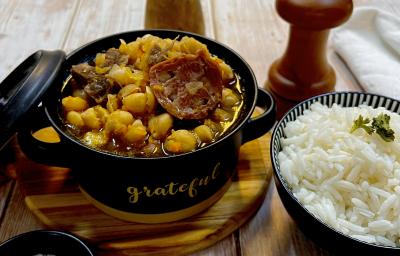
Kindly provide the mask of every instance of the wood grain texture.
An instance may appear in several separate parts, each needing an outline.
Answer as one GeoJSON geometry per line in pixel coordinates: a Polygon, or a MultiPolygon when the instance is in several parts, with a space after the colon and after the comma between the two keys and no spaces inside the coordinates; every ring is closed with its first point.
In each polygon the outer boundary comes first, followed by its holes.
{"type": "Polygon", "coordinates": [[[66,35],[78,1],[74,0],[70,1],[2,1],[0,4],[0,43],[0,60],[0,81],[4,79],[6,75],[27,57],[35,51],[41,49],[57,49],[61,48],[63,40],[66,35]]]}
{"type": "Polygon", "coordinates": [[[7,222],[4,221],[7,208],[9,204],[9,201],[12,195],[13,188],[15,183],[14,181],[9,181],[5,183],[2,183],[0,186],[0,230],[2,226],[7,225],[7,224],[2,225],[7,222]]]}
{"type": "MultiPolygon", "coordinates": [[[[145,0],[115,0],[111,1],[77,0],[43,0],[37,1],[9,0],[0,0],[0,49],[8,49],[0,51],[0,81],[20,62],[36,49],[46,49],[62,48],[69,51],[89,41],[105,35],[143,27],[145,0]]],[[[257,0],[253,1],[237,0],[201,0],[205,22],[205,34],[226,44],[241,54],[254,70],[260,86],[265,82],[269,65],[283,53],[286,45],[288,25],[275,13],[274,0],[257,0]]],[[[328,255],[303,236],[287,214],[280,201],[273,184],[271,184],[263,205],[254,217],[237,232],[209,248],[196,253],[196,255],[328,255]]],[[[25,231],[43,227],[25,205],[18,186],[9,183],[0,188],[0,213],[2,217],[0,225],[0,241],[25,231]]],[[[361,90],[349,70],[333,51],[329,49],[328,56],[337,73],[337,90],[361,90]]],[[[354,0],[355,6],[377,6],[400,16],[400,4],[398,0],[354,0]]],[[[101,232],[105,232],[113,227],[107,227],[101,232]]]]}
{"type": "Polygon", "coordinates": [[[26,207],[24,202],[24,198],[17,182],[17,185],[13,186],[12,194],[9,202],[7,206],[7,211],[6,211],[2,222],[0,236],[0,241],[3,241],[9,238],[25,232],[43,228],[43,225],[35,218],[33,218],[32,212],[26,207]]]}
{"type": "MultiPolygon", "coordinates": [[[[275,11],[273,0],[267,1],[256,1],[251,5],[246,5],[246,11],[242,11],[247,1],[235,1],[234,6],[225,10],[221,9],[229,1],[216,1],[214,9],[224,17],[228,17],[223,22],[217,23],[217,36],[223,36],[221,40],[239,51],[249,63],[256,75],[260,86],[265,82],[269,64],[282,54],[286,45],[288,27],[275,11]],[[240,22],[235,18],[240,15],[250,20],[240,22]],[[230,25],[229,32],[222,29],[230,25]],[[256,49],[248,46],[258,46],[256,49]]],[[[240,229],[240,251],[244,255],[330,255],[330,253],[320,248],[302,234],[285,210],[279,199],[275,185],[271,185],[262,206],[255,217],[240,229]]],[[[330,62],[335,69],[337,77],[336,91],[347,90],[358,91],[362,89],[345,64],[335,52],[329,46],[327,54],[330,62]]],[[[400,3],[395,0],[372,0],[354,1],[356,8],[360,6],[378,6],[383,9],[399,15],[400,3]]]]}
{"type": "Polygon", "coordinates": [[[84,44],[96,39],[109,35],[125,31],[143,28],[145,1],[142,0],[138,1],[123,1],[117,0],[107,1],[85,0],[86,1],[81,1],[72,20],[70,29],[62,46],[65,51],[68,52],[84,44]]]}
{"type": "Polygon", "coordinates": [[[248,62],[255,73],[260,88],[266,80],[268,68],[273,61],[283,53],[288,32],[288,26],[279,16],[275,11],[274,1],[270,0],[260,0],[252,1],[240,0],[235,1],[227,0],[220,0],[216,1],[212,1],[215,26],[215,36],[217,40],[228,45],[237,52],[248,62]]]}
{"type": "MultiPolygon", "coordinates": [[[[265,152],[268,152],[270,133],[258,139],[241,146],[237,177],[223,197],[214,205],[204,212],[184,220],[170,223],[156,224],[145,224],[125,222],[106,215],[88,202],[78,189],[78,185],[72,177],[69,169],[50,167],[34,163],[24,157],[22,153],[18,153],[17,171],[20,185],[24,193],[27,205],[40,221],[50,228],[65,230],[73,233],[84,239],[98,248],[97,255],[170,255],[185,254],[205,248],[228,236],[254,214],[263,201],[272,174],[271,163],[265,152]]],[[[231,243],[231,235],[224,243],[231,243]]]]}

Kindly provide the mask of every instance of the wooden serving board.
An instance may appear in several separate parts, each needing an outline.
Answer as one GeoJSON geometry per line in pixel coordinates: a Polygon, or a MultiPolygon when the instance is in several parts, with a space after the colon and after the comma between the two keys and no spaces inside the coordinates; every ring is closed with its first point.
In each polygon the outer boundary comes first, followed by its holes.
{"type": "Polygon", "coordinates": [[[123,221],[109,216],[91,205],[81,193],[69,169],[45,166],[34,163],[26,158],[22,153],[18,153],[17,172],[19,182],[24,194],[26,203],[30,210],[49,228],[71,232],[81,238],[96,249],[96,255],[118,256],[123,255],[173,255],[190,253],[207,247],[222,239],[230,234],[245,222],[255,213],[263,201],[272,173],[269,151],[270,133],[246,144],[241,147],[237,176],[229,189],[217,203],[207,210],[195,216],[180,221],[161,224],[142,224],[123,221]]]}

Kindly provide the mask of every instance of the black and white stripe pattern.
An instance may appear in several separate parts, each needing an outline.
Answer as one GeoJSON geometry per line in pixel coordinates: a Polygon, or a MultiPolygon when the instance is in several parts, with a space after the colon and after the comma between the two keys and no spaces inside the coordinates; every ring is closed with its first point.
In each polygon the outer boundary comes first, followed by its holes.
{"type": "MultiPolygon", "coordinates": [[[[280,170],[277,155],[282,150],[280,139],[285,136],[283,129],[289,121],[294,121],[299,116],[303,114],[304,110],[309,109],[312,104],[316,102],[319,102],[330,107],[335,103],[343,107],[355,107],[362,104],[371,106],[374,108],[383,107],[392,112],[400,114],[400,101],[381,95],[358,92],[334,92],[313,97],[300,103],[287,112],[285,116],[279,121],[274,130],[271,141],[271,150],[270,154],[273,167],[278,175],[280,176],[280,170]]],[[[279,178],[283,181],[282,177],[279,178]]]]}

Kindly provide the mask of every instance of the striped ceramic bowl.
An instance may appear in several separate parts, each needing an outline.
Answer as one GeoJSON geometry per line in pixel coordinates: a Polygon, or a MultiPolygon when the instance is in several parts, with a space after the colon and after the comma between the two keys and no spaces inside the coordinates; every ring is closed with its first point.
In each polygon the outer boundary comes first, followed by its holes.
{"type": "Polygon", "coordinates": [[[270,153],[274,174],[275,183],[281,200],[287,211],[304,233],[319,245],[333,252],[343,255],[351,254],[356,255],[400,255],[400,247],[392,247],[368,243],[348,236],[336,230],[325,224],[313,215],[313,214],[303,207],[299,200],[294,196],[280,172],[280,167],[278,159],[278,154],[281,150],[281,138],[286,136],[284,130],[288,122],[293,121],[314,103],[319,102],[330,107],[335,103],[343,107],[355,107],[362,104],[371,106],[375,108],[380,107],[384,107],[392,112],[400,113],[400,101],[384,96],[373,94],[357,92],[335,92],[317,96],[306,100],[300,103],[287,112],[282,119],[278,122],[273,131],[270,148],[270,153]]]}

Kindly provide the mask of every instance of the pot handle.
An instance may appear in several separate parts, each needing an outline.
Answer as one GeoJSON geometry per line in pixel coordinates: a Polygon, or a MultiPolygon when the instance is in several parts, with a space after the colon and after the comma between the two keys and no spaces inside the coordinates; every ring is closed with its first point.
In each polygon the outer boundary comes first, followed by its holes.
{"type": "Polygon", "coordinates": [[[28,116],[29,116],[22,127],[18,130],[17,137],[18,143],[20,148],[25,155],[30,159],[36,162],[43,164],[52,166],[65,167],[71,167],[71,160],[67,157],[70,155],[67,144],[60,139],[60,142],[44,142],[34,138],[33,133],[43,128],[51,126],[50,122],[46,116],[44,107],[40,106],[31,111],[28,116]]]}
{"type": "Polygon", "coordinates": [[[265,111],[261,114],[254,118],[250,118],[245,126],[244,125],[243,131],[242,144],[260,137],[266,133],[274,126],[276,119],[276,108],[274,100],[272,96],[266,91],[264,89],[258,88],[258,94],[256,104],[256,106],[263,108],[265,111]]]}

